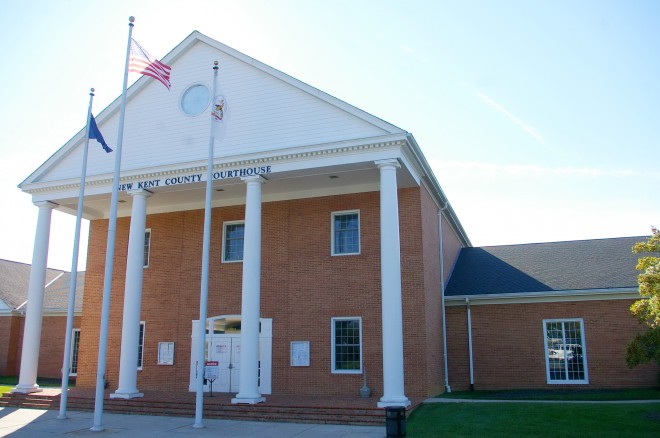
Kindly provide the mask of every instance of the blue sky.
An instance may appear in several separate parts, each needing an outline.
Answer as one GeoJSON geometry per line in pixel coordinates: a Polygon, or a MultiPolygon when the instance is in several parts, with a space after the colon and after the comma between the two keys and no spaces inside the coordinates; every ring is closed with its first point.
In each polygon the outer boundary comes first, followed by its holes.
{"type": "MultiPolygon", "coordinates": [[[[0,50],[4,57],[0,73],[0,192],[4,206],[0,221],[0,258],[30,263],[38,210],[16,186],[84,126],[90,86],[97,88],[93,112],[98,113],[120,95],[129,15],[136,16],[134,38],[156,57],[163,57],[195,29],[200,32],[414,134],[474,246],[642,235],[650,234],[651,225],[660,226],[660,170],[658,165],[660,98],[660,4],[656,1],[406,1],[224,1],[94,1],[0,0],[0,50]]],[[[48,266],[70,270],[74,218],[54,213],[48,266]]]]}

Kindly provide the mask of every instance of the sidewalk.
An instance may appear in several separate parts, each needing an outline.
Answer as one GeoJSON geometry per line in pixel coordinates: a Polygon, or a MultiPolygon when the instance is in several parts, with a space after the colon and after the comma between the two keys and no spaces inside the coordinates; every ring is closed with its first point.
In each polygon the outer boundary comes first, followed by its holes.
{"type": "Polygon", "coordinates": [[[196,429],[192,427],[194,418],[115,414],[103,413],[104,430],[100,432],[89,431],[93,423],[93,412],[67,411],[69,419],[57,420],[58,411],[18,408],[0,408],[0,437],[32,437],[75,436],[123,438],[148,437],[160,438],[171,437],[185,438],[190,437],[216,437],[313,438],[380,438],[385,436],[385,426],[360,426],[246,421],[211,419],[204,420],[204,428],[196,429]]]}

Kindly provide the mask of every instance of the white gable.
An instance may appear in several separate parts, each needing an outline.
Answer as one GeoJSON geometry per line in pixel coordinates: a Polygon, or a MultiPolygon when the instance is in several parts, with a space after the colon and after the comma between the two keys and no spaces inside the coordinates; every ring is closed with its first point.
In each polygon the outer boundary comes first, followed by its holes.
{"type": "MultiPolygon", "coordinates": [[[[237,156],[300,146],[315,145],[375,137],[405,132],[389,124],[206,37],[195,32],[163,60],[172,66],[172,89],[168,92],[162,84],[150,78],[142,78],[128,91],[122,159],[122,173],[134,170],[164,167],[206,160],[210,125],[210,108],[197,118],[184,115],[179,106],[180,97],[190,85],[201,82],[212,88],[213,61],[218,60],[220,64],[218,83],[221,93],[225,96],[229,110],[226,137],[216,144],[216,157],[237,156]]],[[[82,155],[82,131],[32,175],[25,183],[60,181],[79,177],[82,155]]],[[[106,154],[93,139],[90,144],[87,176],[111,174],[114,164],[114,154],[106,154]]],[[[117,101],[96,117],[99,127],[110,147],[116,146],[119,114],[117,101]]]]}

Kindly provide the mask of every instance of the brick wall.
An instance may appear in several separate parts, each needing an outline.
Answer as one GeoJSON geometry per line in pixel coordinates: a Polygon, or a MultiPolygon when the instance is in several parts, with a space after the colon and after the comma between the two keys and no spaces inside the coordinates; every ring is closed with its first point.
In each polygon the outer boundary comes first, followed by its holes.
{"type": "Polygon", "coordinates": [[[424,335],[425,341],[426,369],[424,375],[428,391],[427,395],[436,395],[442,391],[444,372],[442,350],[442,325],[441,312],[440,257],[438,209],[424,186],[420,192],[421,198],[421,227],[422,233],[420,237],[423,250],[423,271],[425,288],[424,303],[424,324],[416,329],[424,335]]]}
{"type": "MultiPolygon", "coordinates": [[[[42,320],[41,344],[39,356],[38,377],[58,378],[62,377],[63,354],[66,334],[66,316],[44,316],[42,320]]],[[[76,328],[80,327],[80,317],[75,317],[73,327],[76,328]]]]}
{"type": "Polygon", "coordinates": [[[22,337],[22,318],[18,316],[4,316],[0,318],[0,376],[10,376],[17,375],[18,371],[18,362],[17,353],[19,350],[19,341],[22,337]]]}
{"type": "MultiPolygon", "coordinates": [[[[43,316],[42,325],[38,368],[37,377],[52,378],[62,378],[61,372],[65,339],[66,321],[66,316],[43,316]]],[[[25,318],[22,316],[0,317],[0,375],[15,376],[19,375],[22,350],[23,335],[25,318]]],[[[74,329],[80,327],[80,317],[75,317],[73,325],[74,329]]]]}
{"type": "MultiPolygon", "coordinates": [[[[362,317],[363,337],[363,362],[374,398],[382,396],[382,336],[380,272],[380,221],[379,192],[264,203],[262,207],[262,250],[261,317],[273,319],[272,393],[327,394],[358,395],[363,375],[331,374],[331,317],[362,317]],[[331,212],[360,209],[361,254],[353,256],[330,256],[331,212]],[[289,363],[290,341],[310,341],[311,367],[291,367],[289,363]]],[[[191,320],[199,319],[199,305],[203,210],[148,215],[147,226],[152,232],[150,262],[143,279],[142,320],[146,320],[144,369],[138,373],[138,389],[145,390],[162,388],[165,381],[168,388],[187,391],[189,380],[191,320]],[[175,341],[175,366],[156,366],[158,341],[175,341]]],[[[399,190],[405,357],[406,394],[410,396],[429,395],[439,384],[437,321],[429,325],[426,318],[437,318],[437,309],[428,312],[426,304],[438,290],[437,270],[425,273],[437,260],[437,212],[426,192],[422,203],[419,188],[399,190]],[[429,344],[435,346],[431,357],[426,356],[429,344]],[[430,338],[426,333],[429,328],[435,330],[430,338]],[[418,232],[423,226],[425,238],[418,232]]],[[[107,225],[107,220],[91,221],[79,363],[78,387],[91,387],[95,385],[107,225]]],[[[208,316],[240,314],[243,263],[221,263],[222,222],[244,219],[244,206],[214,208],[212,222],[208,316]]],[[[130,219],[122,218],[118,221],[108,343],[107,378],[113,391],[117,387],[127,245],[130,219]]]]}
{"type": "MultiPolygon", "coordinates": [[[[598,388],[653,387],[658,385],[658,366],[651,364],[630,369],[625,365],[625,345],[641,327],[628,311],[632,300],[605,300],[574,302],[494,305],[471,305],[475,389],[532,388],[561,388],[563,385],[547,384],[544,345],[543,319],[558,319],[583,318],[589,378],[589,385],[566,385],[572,388],[598,388]]],[[[447,308],[448,337],[450,380],[452,389],[465,389],[469,388],[466,311],[464,306],[447,308]]]]}

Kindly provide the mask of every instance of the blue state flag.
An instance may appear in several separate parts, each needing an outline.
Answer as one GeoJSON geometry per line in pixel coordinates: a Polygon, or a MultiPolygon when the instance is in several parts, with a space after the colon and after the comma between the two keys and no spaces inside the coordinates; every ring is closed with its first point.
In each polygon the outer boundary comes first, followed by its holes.
{"type": "Polygon", "coordinates": [[[96,139],[102,146],[105,151],[109,153],[113,151],[107,144],[104,139],[96,123],[93,115],[90,115],[89,138],[90,139],[96,139]]]}

